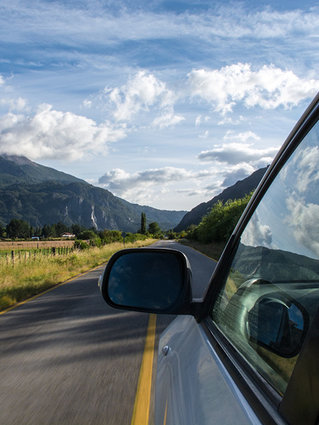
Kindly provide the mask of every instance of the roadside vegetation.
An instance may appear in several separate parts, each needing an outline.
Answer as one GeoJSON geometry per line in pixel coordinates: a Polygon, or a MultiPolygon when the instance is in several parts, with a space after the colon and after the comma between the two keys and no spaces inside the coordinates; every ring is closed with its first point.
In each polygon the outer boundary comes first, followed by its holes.
{"type": "Polygon", "coordinates": [[[248,203],[253,193],[251,193],[242,198],[233,200],[229,200],[225,203],[217,202],[210,211],[197,226],[193,225],[188,229],[183,243],[188,245],[216,260],[218,260],[241,215],[248,203]]]}
{"type": "Polygon", "coordinates": [[[234,200],[229,200],[225,204],[218,202],[197,226],[193,225],[185,232],[177,233],[171,230],[164,233],[156,222],[150,223],[147,227],[145,214],[141,213],[141,225],[138,233],[125,233],[118,230],[106,230],[86,229],[78,225],[68,227],[61,223],[46,225],[42,228],[34,229],[22,220],[14,219],[6,226],[0,226],[0,236],[2,240],[0,248],[0,311],[33,296],[78,274],[89,270],[108,261],[112,254],[125,247],[139,247],[148,245],[161,238],[172,239],[177,239],[216,260],[220,257],[225,245],[250,198],[250,194],[243,198],[234,200]],[[74,240],[63,241],[69,246],[59,245],[64,234],[74,240]],[[30,244],[32,237],[38,239],[33,241],[35,249],[31,249],[23,244],[30,244]],[[40,246],[44,243],[48,244],[45,249],[40,246]]]}
{"type": "MultiPolygon", "coordinates": [[[[26,263],[24,259],[13,264],[11,261],[0,261],[0,310],[5,309],[15,304],[42,292],[78,274],[89,270],[108,261],[112,254],[123,248],[123,241],[121,242],[113,242],[99,247],[95,246],[88,247],[84,249],[75,249],[72,253],[57,255],[31,256],[26,263]]],[[[154,242],[154,239],[148,238],[141,240],[137,240],[133,242],[126,242],[124,247],[139,247],[148,245],[154,242]]]]}

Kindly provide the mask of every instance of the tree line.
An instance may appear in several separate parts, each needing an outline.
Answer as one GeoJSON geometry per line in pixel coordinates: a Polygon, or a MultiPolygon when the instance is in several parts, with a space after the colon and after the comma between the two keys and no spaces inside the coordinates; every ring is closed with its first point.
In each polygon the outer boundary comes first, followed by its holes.
{"type": "Polygon", "coordinates": [[[29,239],[33,237],[46,238],[54,238],[61,237],[63,234],[68,233],[74,234],[77,238],[83,231],[88,230],[82,226],[75,224],[68,226],[61,222],[54,224],[47,225],[36,227],[31,226],[25,220],[13,218],[7,225],[0,225],[0,238],[19,239],[29,239]]]}
{"type": "Polygon", "coordinates": [[[154,222],[147,224],[147,218],[144,212],[141,213],[141,221],[139,230],[135,233],[124,233],[119,230],[98,230],[94,228],[88,229],[78,224],[74,224],[68,226],[61,222],[37,227],[30,226],[26,221],[19,219],[12,219],[6,226],[0,225],[0,238],[17,239],[29,239],[35,236],[43,239],[54,238],[58,238],[67,233],[74,234],[76,239],[81,240],[90,240],[90,243],[97,246],[107,243],[123,241],[123,235],[127,241],[131,242],[148,237],[176,239],[185,236],[189,239],[203,243],[220,242],[226,242],[230,236],[235,226],[251,197],[251,193],[242,198],[233,200],[229,200],[224,203],[220,201],[215,204],[211,210],[201,221],[198,225],[191,225],[186,232],[177,233],[172,230],[166,231],[162,231],[158,223],[154,222]]]}
{"type": "Polygon", "coordinates": [[[33,237],[37,237],[43,239],[59,238],[68,233],[74,235],[75,239],[82,240],[90,240],[95,245],[119,241],[123,241],[123,236],[130,242],[150,236],[157,238],[167,237],[172,238],[176,237],[176,233],[171,230],[163,232],[157,222],[152,222],[147,227],[147,222],[146,213],[141,213],[141,225],[139,230],[135,233],[124,233],[119,230],[110,230],[106,229],[98,230],[93,227],[88,229],[78,224],[73,224],[68,226],[62,222],[36,227],[31,226],[25,220],[13,218],[7,225],[0,225],[0,238],[15,239],[30,239],[33,237]]]}
{"type": "Polygon", "coordinates": [[[188,228],[186,237],[191,240],[195,240],[202,243],[223,242],[227,242],[233,231],[238,221],[253,194],[251,193],[242,198],[233,200],[229,200],[224,203],[220,201],[215,204],[211,210],[202,220],[198,225],[192,225],[188,228]]]}

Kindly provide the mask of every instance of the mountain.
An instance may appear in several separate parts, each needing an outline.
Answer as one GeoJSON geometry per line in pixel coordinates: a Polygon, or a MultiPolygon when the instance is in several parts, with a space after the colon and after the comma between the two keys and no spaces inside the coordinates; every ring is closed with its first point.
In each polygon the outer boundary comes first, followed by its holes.
{"type": "Polygon", "coordinates": [[[140,226],[141,212],[146,213],[147,223],[156,221],[163,230],[174,228],[187,211],[166,211],[130,203],[115,196],[109,191],[89,184],[83,180],[31,161],[25,157],[2,155],[0,159],[0,222],[5,225],[13,218],[23,219],[35,227],[55,223],[60,221],[68,225],[76,223],[89,228],[93,226],[99,229],[117,229],[129,232],[136,232],[140,226]]]}
{"type": "Polygon", "coordinates": [[[11,185],[17,183],[21,184],[26,183],[31,184],[42,183],[48,181],[65,182],[63,183],[79,182],[86,183],[85,181],[65,173],[61,172],[49,167],[43,166],[34,162],[23,156],[1,154],[0,157],[0,187],[11,185]]]}
{"type": "Polygon", "coordinates": [[[186,229],[192,224],[196,225],[200,223],[203,217],[209,213],[215,203],[219,201],[225,202],[230,199],[238,199],[243,197],[248,194],[256,188],[264,174],[267,168],[266,167],[256,171],[248,177],[227,188],[222,192],[207,202],[200,204],[194,208],[183,217],[180,223],[176,226],[174,230],[178,232],[186,229]]]}

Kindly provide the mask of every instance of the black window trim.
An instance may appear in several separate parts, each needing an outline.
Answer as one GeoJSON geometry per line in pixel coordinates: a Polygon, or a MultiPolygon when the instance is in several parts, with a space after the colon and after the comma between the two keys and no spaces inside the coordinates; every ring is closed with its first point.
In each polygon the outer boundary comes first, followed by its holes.
{"type": "MultiPolygon", "coordinates": [[[[291,397],[291,389],[292,385],[288,384],[287,390],[282,398],[261,375],[254,371],[252,367],[219,330],[212,320],[209,315],[219,292],[224,284],[239,243],[242,232],[265,193],[288,159],[307,134],[319,119],[319,92],[306,110],[291,132],[262,179],[244,212],[226,246],[219,262],[216,267],[210,283],[209,288],[203,302],[195,306],[194,311],[197,321],[201,323],[214,348],[218,352],[223,363],[247,399],[249,403],[253,405],[262,422],[266,424],[285,424],[285,418],[290,418],[289,423],[294,424],[294,410],[301,406],[297,402],[287,409],[284,402],[286,393],[291,397]]],[[[307,370],[306,364],[300,369],[307,370]]],[[[314,378],[319,380],[319,375],[314,378]]],[[[304,345],[308,345],[306,340],[304,345]]]]}

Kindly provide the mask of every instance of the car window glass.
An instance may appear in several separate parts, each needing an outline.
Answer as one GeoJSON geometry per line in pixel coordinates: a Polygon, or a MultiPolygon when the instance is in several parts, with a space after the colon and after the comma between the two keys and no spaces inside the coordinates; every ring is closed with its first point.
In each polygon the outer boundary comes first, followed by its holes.
{"type": "Polygon", "coordinates": [[[317,308],[319,297],[319,227],[318,223],[319,211],[319,140],[318,122],[299,145],[273,182],[255,211],[241,236],[240,242],[224,287],[220,293],[212,311],[212,318],[217,326],[246,359],[280,394],[284,393],[295,364],[310,322],[317,308]]]}

